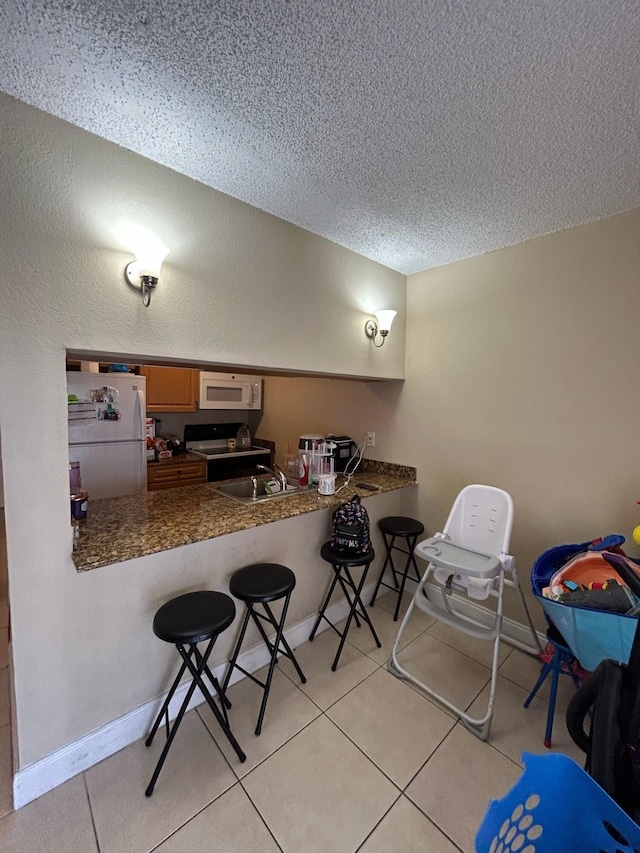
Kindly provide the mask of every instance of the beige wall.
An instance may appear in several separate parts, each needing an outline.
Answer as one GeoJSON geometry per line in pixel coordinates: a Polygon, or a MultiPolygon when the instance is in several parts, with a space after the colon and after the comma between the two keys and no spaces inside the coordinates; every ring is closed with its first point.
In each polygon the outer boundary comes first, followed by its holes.
{"type": "Polygon", "coordinates": [[[406,278],[402,275],[0,94],[0,232],[2,243],[0,266],[0,408],[16,704],[17,764],[22,768],[131,710],[157,692],[166,667],[149,631],[149,613],[162,596],[208,582],[224,582],[225,571],[272,541],[264,531],[248,533],[236,550],[226,542],[180,550],[80,577],[72,564],[68,492],[65,354],[67,349],[168,358],[190,362],[389,378],[404,376],[406,278]],[[124,282],[123,271],[133,251],[132,229],[144,225],[172,249],[149,310],[124,282]],[[380,307],[398,308],[393,335],[382,350],[374,349],[364,335],[364,322],[380,307]],[[210,572],[214,560],[219,560],[219,575],[210,572]],[[122,641],[136,650],[129,659],[122,641]],[[146,654],[156,648],[153,662],[146,654]]]}
{"type": "MultiPolygon", "coordinates": [[[[365,430],[375,429],[377,444],[368,456],[418,466],[419,487],[417,511],[431,533],[441,529],[457,491],[474,481],[504,487],[514,497],[515,519],[512,546],[524,584],[528,585],[531,562],[549,546],[619,532],[627,537],[629,554],[639,554],[630,537],[640,515],[640,410],[638,375],[640,368],[640,211],[635,211],[416,275],[408,278],[406,381],[388,383],[362,383],[310,380],[269,380],[270,398],[276,400],[281,439],[293,439],[300,431],[332,429],[362,438],[365,430]]],[[[261,430],[277,420],[265,413],[261,430]]],[[[519,619],[521,611],[511,603],[509,614],[519,619]]],[[[540,609],[534,601],[532,608],[539,621],[540,609]]]]}
{"type": "Polygon", "coordinates": [[[638,374],[640,366],[640,211],[635,211],[409,277],[406,377],[397,423],[408,425],[404,436],[419,467],[421,513],[431,529],[441,525],[457,491],[468,482],[484,482],[506,488],[515,500],[514,550],[525,578],[533,559],[546,547],[619,531],[629,538],[640,517],[640,413],[638,374]]]}
{"type": "Polygon", "coordinates": [[[276,441],[277,448],[276,461],[281,462],[282,456],[289,448],[296,454],[299,435],[307,433],[349,435],[358,443],[363,443],[366,431],[376,432],[376,448],[367,448],[366,457],[413,465],[408,450],[395,442],[395,411],[402,394],[403,382],[365,382],[331,379],[280,377],[265,377],[265,410],[257,433],[276,441]]]}

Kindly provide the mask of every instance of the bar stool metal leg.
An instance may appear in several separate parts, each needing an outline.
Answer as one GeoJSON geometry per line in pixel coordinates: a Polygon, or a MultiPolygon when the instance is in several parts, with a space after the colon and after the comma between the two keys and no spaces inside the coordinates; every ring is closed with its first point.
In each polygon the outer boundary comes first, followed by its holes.
{"type": "Polygon", "coordinates": [[[335,673],[347,636],[352,621],[356,622],[357,626],[361,627],[360,618],[367,624],[379,649],[381,644],[361,597],[369,568],[375,557],[373,548],[362,554],[349,554],[332,549],[329,541],[321,547],[321,557],[331,565],[334,575],[327,594],[324,600],[314,624],[310,637],[311,642],[314,638],[321,621],[325,620],[333,631],[340,637],[340,643],[331,668],[335,673]],[[339,583],[349,607],[348,615],[342,632],[337,628],[326,615],[326,610],[329,605],[332,595],[338,583],[339,583]],[[362,568],[362,576],[357,584],[354,580],[349,568],[362,568]]]}
{"type": "Polygon", "coordinates": [[[369,605],[373,607],[381,585],[396,592],[398,596],[393,619],[397,621],[407,578],[412,568],[417,582],[421,580],[414,553],[418,537],[424,532],[424,526],[420,521],[402,516],[394,516],[381,519],[378,524],[382,534],[386,552],[384,562],[381,570],[369,605]],[[395,566],[393,554],[394,550],[405,554],[407,558],[402,572],[395,566]],[[391,569],[393,586],[383,580],[387,567],[391,569]],[[406,549],[395,543],[399,539],[406,545],[406,549]]]}
{"type": "Polygon", "coordinates": [[[398,616],[407,578],[411,565],[413,565],[414,571],[418,582],[420,581],[420,577],[416,563],[414,552],[418,536],[407,537],[408,552],[403,549],[396,546],[396,549],[408,554],[408,558],[403,571],[401,581],[398,597],[394,614],[394,621],[398,621],[398,616]]]}
{"type": "Polygon", "coordinates": [[[336,572],[334,567],[334,576],[330,588],[318,614],[309,638],[309,642],[313,641],[320,623],[323,618],[327,621],[334,631],[339,634],[338,631],[324,614],[338,581],[338,572],[336,572]]]}
{"type": "Polygon", "coordinates": [[[381,570],[371,599],[370,606],[374,605],[379,589],[382,584],[382,579],[389,564],[391,564],[391,568],[395,589],[399,588],[395,567],[393,563],[391,551],[394,545],[395,540],[395,536],[392,536],[390,543],[388,539],[387,534],[383,531],[382,533],[385,546],[385,559],[381,570]]]}
{"type": "Polygon", "coordinates": [[[361,599],[361,592],[364,585],[369,564],[366,564],[359,583],[357,587],[346,566],[338,567],[334,566],[334,570],[338,573],[342,567],[347,577],[344,583],[341,584],[345,590],[345,595],[350,604],[350,608],[345,625],[341,635],[341,640],[331,668],[335,672],[345,643],[352,618],[356,615],[356,608],[360,603],[361,611],[361,615],[368,625],[378,648],[381,648],[381,643],[377,635],[363,603],[361,599]],[[354,593],[354,598],[351,600],[345,587],[345,583],[350,586],[354,593]]]}
{"type": "Polygon", "coordinates": [[[161,640],[175,646],[181,658],[179,670],[145,741],[147,747],[151,746],[161,721],[165,720],[166,740],[145,793],[147,797],[151,796],[172,744],[196,689],[199,689],[241,762],[245,761],[246,757],[231,731],[227,711],[232,706],[207,663],[218,636],[232,624],[236,611],[233,599],[224,593],[208,590],[201,590],[180,595],[166,602],[156,611],[153,622],[153,632],[161,640]],[[169,708],[183,677],[188,670],[191,680],[186,688],[183,700],[172,724],[169,719],[169,708]],[[205,676],[220,701],[220,709],[205,681],[205,676]],[[205,650],[202,654],[198,644],[206,644],[205,650]]]}
{"type": "Polygon", "coordinates": [[[196,687],[199,687],[241,762],[245,761],[246,757],[232,733],[230,728],[225,706],[226,697],[218,690],[217,681],[211,674],[213,687],[219,693],[222,704],[223,712],[221,713],[202,678],[203,673],[208,670],[207,662],[215,643],[217,635],[210,640],[204,655],[199,654],[195,644],[189,644],[189,649],[185,650],[185,644],[175,644],[183,660],[178,678],[174,680],[170,691],[145,742],[145,746],[150,746],[153,740],[162,717],[166,715],[166,722],[168,728],[168,708],[183,673],[188,668],[192,676],[192,680],[172,727],[169,728],[168,736],[153,774],[145,793],[148,798],[152,795],[154,788],[176,734],[196,687]],[[193,664],[192,656],[199,662],[197,667],[193,664]]]}
{"type": "Polygon", "coordinates": [[[223,692],[226,691],[233,669],[237,668],[255,683],[263,689],[263,694],[256,727],[255,734],[260,736],[278,655],[283,655],[291,660],[302,682],[306,683],[306,679],[284,635],[284,627],[292,592],[295,586],[295,576],[291,570],[278,564],[256,564],[239,569],[231,579],[230,588],[231,593],[245,602],[246,609],[240,633],[223,682],[223,692]],[[250,619],[254,622],[262,639],[270,653],[269,669],[264,682],[238,664],[238,658],[250,619]],[[270,602],[284,600],[279,619],[270,607],[270,602]],[[274,642],[269,639],[264,623],[276,630],[274,642]],[[258,605],[262,606],[264,613],[256,609],[258,605]]]}

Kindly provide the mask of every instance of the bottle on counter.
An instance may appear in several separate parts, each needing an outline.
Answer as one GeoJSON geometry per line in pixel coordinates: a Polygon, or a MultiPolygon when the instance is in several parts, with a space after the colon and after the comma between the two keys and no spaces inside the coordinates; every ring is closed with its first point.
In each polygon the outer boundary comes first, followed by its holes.
{"type": "Polygon", "coordinates": [[[251,450],[251,435],[247,424],[242,424],[237,432],[236,439],[236,448],[238,451],[243,450],[251,450]]]}
{"type": "Polygon", "coordinates": [[[309,454],[305,453],[299,453],[299,485],[302,487],[308,487],[310,484],[310,469],[309,465],[310,459],[309,454]]]}

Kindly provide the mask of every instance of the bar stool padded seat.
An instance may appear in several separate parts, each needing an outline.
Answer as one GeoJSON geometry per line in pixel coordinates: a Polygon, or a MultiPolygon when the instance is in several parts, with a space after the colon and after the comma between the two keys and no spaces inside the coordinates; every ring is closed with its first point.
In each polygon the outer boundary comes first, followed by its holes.
{"type": "Polygon", "coordinates": [[[220,633],[231,625],[235,617],[235,606],[233,601],[228,595],[213,591],[197,591],[179,596],[165,603],[156,613],[153,623],[153,631],[158,638],[169,643],[191,644],[203,642],[220,633]]]}
{"type": "Polygon", "coordinates": [[[326,541],[321,547],[320,552],[322,559],[333,564],[337,564],[348,567],[358,567],[372,562],[375,557],[375,552],[371,547],[367,552],[352,553],[345,551],[340,551],[336,550],[331,547],[330,541],[326,541]]]}
{"type": "Polygon", "coordinates": [[[380,519],[378,523],[380,530],[392,536],[408,537],[409,536],[418,536],[424,534],[424,525],[419,521],[408,517],[400,516],[393,516],[380,519]]]}
{"type": "Polygon", "coordinates": [[[275,601],[285,596],[295,587],[296,581],[295,575],[292,570],[283,565],[271,563],[258,563],[246,567],[235,572],[229,583],[229,590],[234,597],[245,602],[249,601],[262,603],[275,601]]]}

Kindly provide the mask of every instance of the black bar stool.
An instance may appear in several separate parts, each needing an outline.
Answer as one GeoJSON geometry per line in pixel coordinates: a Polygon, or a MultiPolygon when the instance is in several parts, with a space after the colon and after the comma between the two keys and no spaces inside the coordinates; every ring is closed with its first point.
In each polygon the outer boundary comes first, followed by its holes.
{"type": "Polygon", "coordinates": [[[424,525],[419,521],[408,517],[394,516],[380,519],[378,525],[383,535],[386,551],[386,556],[371,600],[370,607],[374,604],[377,594],[381,585],[398,592],[398,598],[393,619],[397,621],[401,602],[409,570],[413,567],[418,583],[421,578],[416,562],[414,551],[418,537],[424,532],[424,525]],[[401,573],[394,567],[392,549],[407,555],[407,561],[401,573]],[[394,583],[394,587],[382,580],[388,564],[390,565],[394,583]],[[398,537],[407,546],[406,550],[395,543],[398,537]],[[401,574],[401,581],[398,585],[398,574],[401,574]]]}
{"type": "Polygon", "coordinates": [[[268,563],[258,563],[239,569],[232,575],[229,586],[232,596],[246,603],[246,610],[239,637],[225,676],[222,690],[226,691],[233,669],[237,668],[263,689],[264,693],[258,718],[255,734],[260,734],[278,653],[282,654],[291,660],[302,682],[306,684],[306,679],[294,655],[283,634],[284,625],[291,595],[296,583],[295,575],[290,569],[280,564],[268,563]],[[271,657],[267,680],[263,683],[237,663],[238,657],[250,618],[252,618],[271,653],[271,657]],[[278,621],[268,604],[284,598],[284,602],[280,618],[278,621]],[[268,638],[262,622],[270,624],[277,632],[273,644],[268,638]],[[259,603],[264,609],[264,614],[254,609],[259,603]]]}
{"type": "Polygon", "coordinates": [[[358,554],[352,554],[332,549],[329,541],[321,546],[321,557],[331,564],[335,574],[328,593],[318,615],[309,639],[313,641],[318,627],[323,618],[341,638],[331,669],[335,672],[347,635],[352,620],[355,620],[357,627],[360,627],[359,615],[367,624],[379,649],[381,644],[361,599],[361,592],[365,582],[369,567],[375,556],[375,551],[371,548],[366,552],[358,554]],[[341,633],[326,616],[325,612],[337,583],[339,583],[350,606],[344,629],[341,633]],[[349,569],[363,567],[362,576],[358,584],[354,581],[349,569]],[[349,593],[350,589],[353,593],[353,599],[349,593]]]}
{"type": "Polygon", "coordinates": [[[150,797],[170,748],[196,687],[201,691],[241,762],[247,758],[231,732],[226,709],[232,707],[215,676],[210,670],[207,662],[219,634],[231,625],[235,617],[235,604],[228,595],[213,591],[196,591],[179,596],[165,603],[155,614],[152,630],[160,640],[175,644],[182,659],[182,664],[179,671],[145,742],[146,746],[150,746],[164,715],[167,740],[145,794],[150,797]],[[192,680],[172,727],[170,728],[168,710],[170,702],[187,668],[192,676],[192,680]],[[202,678],[206,674],[221,702],[220,711],[202,678]],[[197,643],[209,641],[203,655],[198,648],[197,643]]]}

